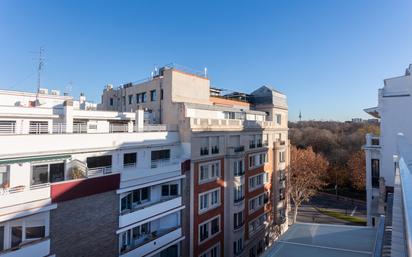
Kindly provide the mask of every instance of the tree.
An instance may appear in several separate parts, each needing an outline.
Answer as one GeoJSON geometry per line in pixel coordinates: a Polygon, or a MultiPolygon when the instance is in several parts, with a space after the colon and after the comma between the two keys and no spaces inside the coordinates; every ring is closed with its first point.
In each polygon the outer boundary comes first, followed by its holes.
{"type": "Polygon", "coordinates": [[[351,172],[351,177],[350,175],[352,187],[358,190],[363,190],[365,189],[366,177],[366,169],[365,158],[365,154],[363,150],[359,150],[351,155],[347,163],[347,165],[351,172]]]}
{"type": "Polygon", "coordinates": [[[304,149],[298,149],[292,145],[290,155],[290,165],[288,169],[289,180],[288,191],[290,197],[294,204],[293,222],[296,222],[297,213],[299,208],[303,202],[309,200],[318,190],[324,186],[323,178],[328,167],[328,161],[320,154],[316,154],[311,147],[304,149]]]}

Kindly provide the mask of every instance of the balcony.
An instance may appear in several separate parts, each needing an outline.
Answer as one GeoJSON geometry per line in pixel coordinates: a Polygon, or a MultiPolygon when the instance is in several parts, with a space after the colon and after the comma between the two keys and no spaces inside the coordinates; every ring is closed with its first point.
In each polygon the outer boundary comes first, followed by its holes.
{"type": "Polygon", "coordinates": [[[277,128],[280,126],[275,123],[276,122],[268,121],[244,120],[238,119],[218,119],[196,118],[191,118],[193,117],[189,118],[190,128],[193,130],[200,130],[198,131],[205,130],[213,131],[226,130],[232,130],[253,129],[277,128]]]}
{"type": "Polygon", "coordinates": [[[181,206],[182,204],[182,198],[183,197],[179,196],[174,198],[162,200],[157,202],[149,203],[131,210],[132,211],[122,213],[119,218],[119,226],[122,227],[129,225],[138,221],[146,219],[148,217],[154,216],[161,213],[168,211],[181,206]]]}
{"type": "Polygon", "coordinates": [[[20,257],[35,256],[42,257],[49,256],[50,252],[50,241],[49,237],[44,239],[28,242],[24,244],[23,244],[18,248],[14,248],[1,252],[0,253],[0,257],[20,257]]]}
{"type": "Polygon", "coordinates": [[[153,169],[165,167],[173,165],[180,164],[180,161],[177,159],[169,160],[171,159],[158,159],[160,160],[155,160],[151,161],[151,169],[153,169]]]}
{"type": "Polygon", "coordinates": [[[244,152],[245,148],[244,146],[232,146],[227,148],[227,154],[230,155],[238,155],[244,152]]]}
{"type": "Polygon", "coordinates": [[[94,124],[80,123],[74,123],[71,128],[67,124],[63,123],[53,123],[52,125],[40,123],[38,124],[32,124],[27,127],[21,127],[17,126],[14,122],[7,124],[0,124],[0,135],[16,135],[29,134],[33,135],[48,134],[68,134],[101,133],[122,133],[145,132],[156,132],[177,131],[177,126],[160,124],[155,124],[144,126],[141,130],[137,131],[136,127],[132,125],[128,124],[111,124],[107,127],[105,126],[101,127],[101,128],[94,124]]]}
{"type": "Polygon", "coordinates": [[[173,228],[162,230],[158,230],[152,233],[144,239],[144,241],[140,243],[135,245],[129,246],[121,253],[120,257],[126,257],[143,256],[147,255],[156,249],[159,249],[182,238],[182,231],[180,227],[173,228]]]}
{"type": "Polygon", "coordinates": [[[207,147],[201,147],[200,150],[200,156],[204,156],[209,154],[209,148],[207,147]]]}
{"type": "Polygon", "coordinates": [[[47,184],[40,185],[29,187],[23,185],[10,188],[4,188],[0,189],[0,208],[31,202],[42,200],[50,199],[50,186],[51,185],[47,184]]]}

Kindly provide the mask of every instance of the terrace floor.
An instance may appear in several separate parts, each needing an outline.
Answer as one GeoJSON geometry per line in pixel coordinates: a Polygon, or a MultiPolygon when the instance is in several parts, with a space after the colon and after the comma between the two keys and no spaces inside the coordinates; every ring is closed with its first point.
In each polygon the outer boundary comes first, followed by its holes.
{"type": "Polygon", "coordinates": [[[308,223],[294,223],[288,230],[271,248],[266,251],[263,257],[299,257],[303,256],[308,257],[362,257],[373,256],[373,251],[375,243],[376,233],[376,228],[360,226],[336,225],[308,223]]]}

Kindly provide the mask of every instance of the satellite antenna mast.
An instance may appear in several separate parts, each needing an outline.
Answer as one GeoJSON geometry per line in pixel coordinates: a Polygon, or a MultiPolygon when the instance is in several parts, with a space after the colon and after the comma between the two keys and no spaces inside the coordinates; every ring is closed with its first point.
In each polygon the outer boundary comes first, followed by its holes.
{"type": "Polygon", "coordinates": [[[39,93],[41,85],[41,74],[42,68],[44,64],[44,60],[43,53],[44,50],[41,46],[39,51],[38,66],[38,74],[37,87],[36,100],[36,104],[40,103],[39,102],[39,93]]]}

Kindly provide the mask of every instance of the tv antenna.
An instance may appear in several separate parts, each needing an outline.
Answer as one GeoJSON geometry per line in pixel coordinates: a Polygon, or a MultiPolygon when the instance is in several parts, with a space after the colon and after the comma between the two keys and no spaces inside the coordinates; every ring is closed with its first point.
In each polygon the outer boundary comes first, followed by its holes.
{"type": "Polygon", "coordinates": [[[39,93],[41,85],[41,73],[44,63],[44,59],[43,55],[44,49],[43,47],[40,47],[39,52],[38,63],[37,76],[38,74],[37,85],[36,102],[37,105],[39,102],[39,93]]]}

